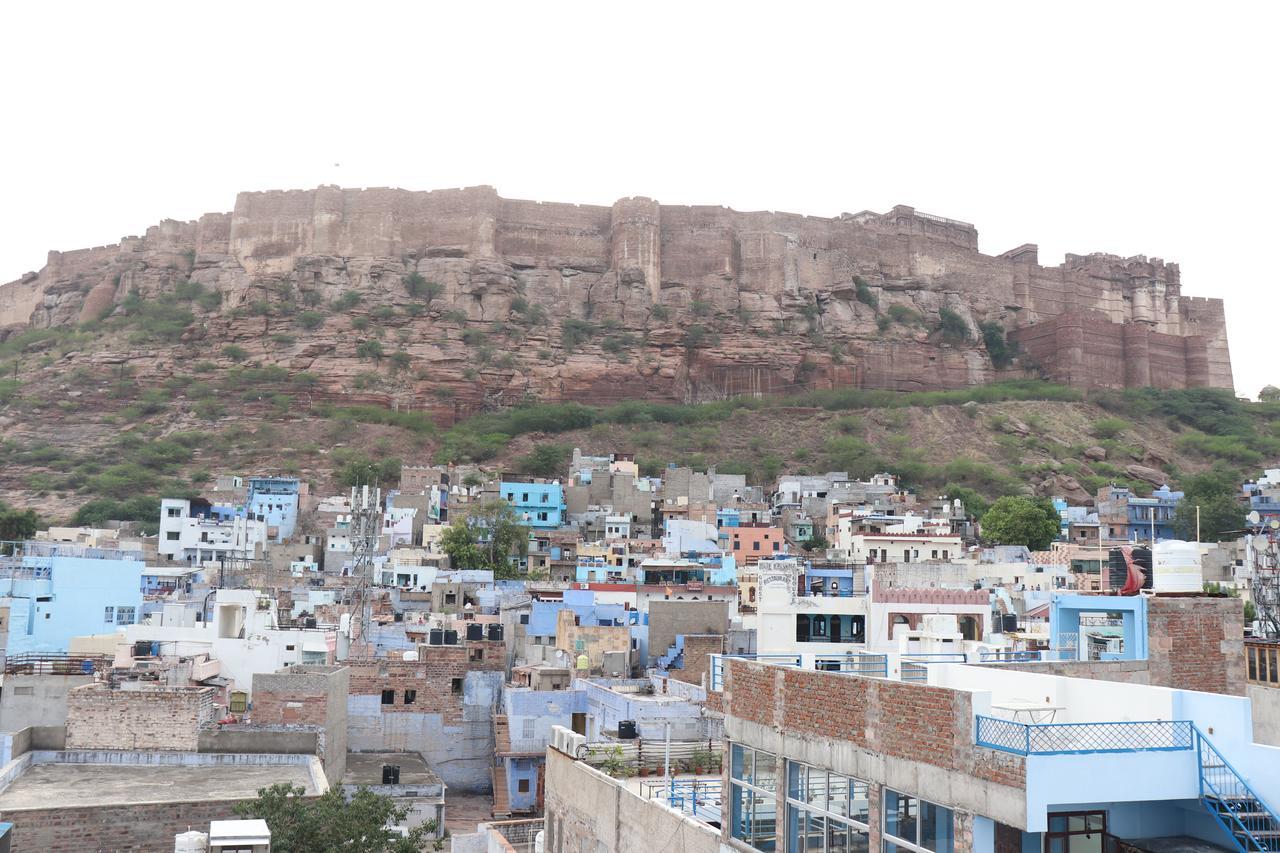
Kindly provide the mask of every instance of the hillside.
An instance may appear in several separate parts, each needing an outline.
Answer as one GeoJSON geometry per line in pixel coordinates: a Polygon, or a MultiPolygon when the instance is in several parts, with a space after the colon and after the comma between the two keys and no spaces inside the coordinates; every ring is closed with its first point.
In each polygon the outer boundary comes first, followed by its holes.
{"type": "Polygon", "coordinates": [[[80,341],[60,339],[40,355],[40,365],[6,382],[0,410],[0,502],[34,508],[49,520],[69,519],[86,504],[81,522],[123,517],[151,521],[158,496],[195,492],[215,473],[278,473],[298,475],[323,492],[371,475],[392,483],[399,465],[451,461],[558,476],[572,446],[590,453],[632,451],[653,474],[668,461],[748,474],[755,483],[769,482],[778,472],[845,470],[864,476],[887,468],[926,492],[958,484],[987,497],[1023,491],[1083,499],[1105,482],[1127,483],[1141,490],[1213,464],[1229,464],[1247,473],[1280,458],[1277,406],[1245,403],[1217,390],[1162,392],[1140,390],[1086,394],[1060,386],[1031,382],[907,394],[850,390],[692,405],[633,402],[598,408],[575,404],[530,404],[438,426],[427,414],[359,404],[336,404],[315,391],[313,380],[270,366],[192,362],[161,385],[143,388],[117,365],[64,369],[65,351],[80,341]]]}

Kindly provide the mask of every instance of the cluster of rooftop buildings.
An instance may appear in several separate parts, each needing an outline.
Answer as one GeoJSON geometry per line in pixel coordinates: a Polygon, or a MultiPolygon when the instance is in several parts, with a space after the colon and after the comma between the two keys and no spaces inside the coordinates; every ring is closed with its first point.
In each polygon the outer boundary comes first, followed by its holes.
{"type": "Polygon", "coordinates": [[[587,456],[575,451],[564,478],[542,479],[457,467],[406,467],[398,488],[319,496],[295,478],[221,476],[200,499],[163,500],[155,537],[129,528],[48,530],[4,548],[0,563],[0,816],[14,850],[74,849],[84,826],[101,833],[103,848],[165,849],[193,826],[230,833],[233,805],[274,781],[296,784],[309,796],[367,785],[409,809],[406,827],[433,820],[457,850],[539,849],[669,850],[978,851],[1117,847],[1136,850],[1280,849],[1276,763],[1280,756],[1280,641],[1243,619],[1243,601],[1264,598],[1275,569],[1267,512],[1280,517],[1280,471],[1269,472],[1240,492],[1261,521],[1234,543],[1173,541],[1171,519],[1181,494],[1161,487],[1148,498],[1107,486],[1084,508],[1061,502],[1062,536],[1046,551],[981,544],[979,524],[957,500],[912,494],[892,476],[784,475],[765,489],[739,476],[674,467],[645,478],[629,455],[587,456]],[[441,543],[449,524],[490,501],[506,501],[527,528],[527,544],[500,574],[452,564],[441,543]],[[477,827],[449,821],[449,796],[488,797],[492,819],[477,827]]]}

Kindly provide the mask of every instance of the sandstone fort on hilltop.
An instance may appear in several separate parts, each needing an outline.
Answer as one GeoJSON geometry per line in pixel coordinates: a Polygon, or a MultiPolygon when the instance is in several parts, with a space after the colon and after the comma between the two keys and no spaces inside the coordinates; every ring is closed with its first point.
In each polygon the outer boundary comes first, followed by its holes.
{"type": "Polygon", "coordinates": [[[883,215],[867,211],[830,218],[696,206],[669,206],[638,197],[606,207],[510,200],[486,186],[425,192],[324,186],[310,190],[241,193],[232,212],[208,214],[195,223],[168,220],[116,245],[50,254],[46,268],[0,287],[0,331],[83,322],[103,316],[130,294],[161,300],[189,280],[221,294],[221,305],[202,314],[174,347],[114,354],[160,372],[183,358],[183,349],[235,342],[260,360],[314,373],[334,391],[359,372],[360,315],[396,332],[385,340],[423,369],[376,390],[372,397],[433,407],[445,396],[456,411],[530,395],[543,399],[711,399],[739,393],[781,393],[802,388],[856,387],[894,389],[946,388],[1035,375],[1080,387],[1233,387],[1222,301],[1182,296],[1177,265],[1140,256],[1068,255],[1061,266],[1043,267],[1030,243],[995,256],[979,253],[975,226],[898,206],[883,215]],[[360,294],[360,303],[332,311],[319,329],[299,331],[289,300],[326,310],[351,290],[360,294]],[[991,336],[1007,335],[1023,352],[1017,361],[991,360],[991,336]],[[405,284],[414,273],[441,291],[423,307],[405,284]],[[482,334],[503,358],[477,357],[476,339],[482,334]],[[282,329],[292,329],[296,342],[282,346],[282,329]]]}

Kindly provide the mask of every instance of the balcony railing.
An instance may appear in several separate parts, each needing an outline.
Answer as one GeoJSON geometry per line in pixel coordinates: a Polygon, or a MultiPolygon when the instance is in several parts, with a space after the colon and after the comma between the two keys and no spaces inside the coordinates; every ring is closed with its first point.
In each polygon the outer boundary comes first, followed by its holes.
{"type": "Polygon", "coordinates": [[[1191,721],[1158,721],[1024,724],[1005,719],[977,715],[976,720],[976,745],[1020,755],[1048,755],[1191,750],[1194,745],[1193,725],[1191,721]]]}

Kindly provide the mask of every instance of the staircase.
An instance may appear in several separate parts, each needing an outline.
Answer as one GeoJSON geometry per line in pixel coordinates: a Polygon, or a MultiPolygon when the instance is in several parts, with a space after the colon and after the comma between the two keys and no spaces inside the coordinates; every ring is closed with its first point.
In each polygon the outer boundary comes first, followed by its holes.
{"type": "Polygon", "coordinates": [[[658,670],[666,671],[672,669],[683,669],[684,663],[684,635],[677,635],[676,640],[663,655],[658,658],[657,663],[658,670]]]}
{"type": "Polygon", "coordinates": [[[491,776],[494,800],[491,815],[495,818],[510,818],[511,810],[507,782],[505,762],[499,761],[493,766],[491,776]]]}
{"type": "Polygon", "coordinates": [[[1199,760],[1201,801],[1222,827],[1232,838],[1238,850],[1247,853],[1280,851],[1280,816],[1261,799],[1213,745],[1197,726],[1195,730],[1199,760]]]}

